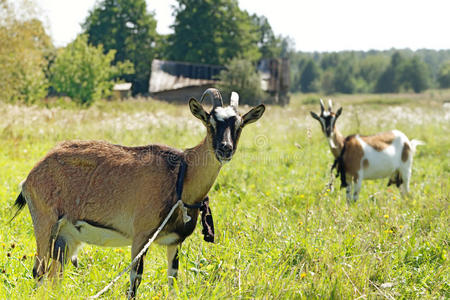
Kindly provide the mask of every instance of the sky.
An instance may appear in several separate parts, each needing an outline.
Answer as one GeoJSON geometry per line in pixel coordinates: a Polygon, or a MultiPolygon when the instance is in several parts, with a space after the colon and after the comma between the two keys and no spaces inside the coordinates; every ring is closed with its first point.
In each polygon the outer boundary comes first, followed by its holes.
{"type": "MultiPolygon", "coordinates": [[[[239,0],[240,8],[259,15],[263,15],[267,17],[276,35],[288,36],[294,41],[296,50],[310,52],[315,51],[324,52],[348,50],[384,50],[394,48],[409,48],[413,50],[425,48],[430,49],[450,49],[450,0],[266,0],[239,0]]],[[[56,46],[63,46],[72,41],[81,30],[80,24],[84,21],[90,10],[94,8],[96,0],[35,0],[40,7],[46,17],[44,21],[56,46]]],[[[147,0],[147,6],[150,11],[154,12],[157,23],[157,32],[161,34],[172,33],[170,26],[173,22],[172,7],[176,2],[175,0],[147,0]]]]}

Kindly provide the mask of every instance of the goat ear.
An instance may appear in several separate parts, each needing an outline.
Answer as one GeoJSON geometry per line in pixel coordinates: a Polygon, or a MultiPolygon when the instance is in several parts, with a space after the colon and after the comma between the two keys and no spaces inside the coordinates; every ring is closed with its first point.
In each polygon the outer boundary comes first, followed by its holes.
{"type": "Polygon", "coordinates": [[[262,116],[265,111],[265,106],[262,104],[259,105],[253,108],[242,117],[243,122],[242,123],[242,127],[247,126],[245,125],[250,124],[256,122],[262,116]]]}
{"type": "Polygon", "coordinates": [[[342,111],[342,107],[338,109],[336,113],[336,119],[341,115],[342,111]]]}
{"type": "Polygon", "coordinates": [[[203,107],[195,98],[191,98],[189,101],[189,106],[192,114],[199,119],[205,124],[207,124],[209,116],[207,112],[205,111],[203,107]]]}
{"type": "Polygon", "coordinates": [[[310,112],[311,116],[315,119],[319,121],[320,121],[320,120],[319,116],[315,113],[311,111],[310,112]]]}

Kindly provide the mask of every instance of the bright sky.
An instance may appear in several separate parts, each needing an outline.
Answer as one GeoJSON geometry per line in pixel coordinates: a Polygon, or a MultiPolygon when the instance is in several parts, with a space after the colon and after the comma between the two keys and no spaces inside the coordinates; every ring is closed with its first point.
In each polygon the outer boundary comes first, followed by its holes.
{"type": "MultiPolygon", "coordinates": [[[[450,49],[450,0],[308,0],[239,0],[240,7],[251,13],[256,13],[267,17],[275,34],[291,37],[295,42],[295,49],[303,51],[321,51],[360,50],[400,48],[410,48],[414,50],[422,48],[435,49],[450,49]]],[[[47,16],[50,33],[56,46],[63,46],[72,41],[81,30],[80,24],[84,21],[89,11],[94,7],[96,0],[35,0],[47,16]]],[[[157,23],[157,32],[162,33],[171,33],[169,26],[173,23],[172,8],[176,0],[147,0],[148,10],[155,12],[157,23]]]]}

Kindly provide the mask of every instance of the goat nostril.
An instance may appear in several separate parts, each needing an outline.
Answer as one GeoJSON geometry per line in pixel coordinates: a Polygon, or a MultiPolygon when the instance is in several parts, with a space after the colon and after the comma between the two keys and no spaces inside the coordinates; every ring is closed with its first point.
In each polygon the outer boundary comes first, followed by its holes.
{"type": "Polygon", "coordinates": [[[222,154],[226,156],[230,156],[232,152],[233,148],[229,143],[221,143],[220,147],[219,148],[220,152],[222,152],[222,154]]]}
{"type": "Polygon", "coordinates": [[[226,151],[230,151],[232,150],[232,146],[228,143],[222,143],[221,146],[222,149],[226,151]]]}

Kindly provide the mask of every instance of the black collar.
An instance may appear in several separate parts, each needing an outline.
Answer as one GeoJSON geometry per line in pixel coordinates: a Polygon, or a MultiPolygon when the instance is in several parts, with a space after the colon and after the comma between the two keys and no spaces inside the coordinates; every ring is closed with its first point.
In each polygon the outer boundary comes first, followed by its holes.
{"type": "MultiPolygon", "coordinates": [[[[177,200],[181,200],[182,199],[182,195],[184,183],[184,180],[187,168],[187,164],[184,158],[185,157],[180,157],[180,164],[178,176],[176,186],[176,192],[177,200]]],[[[183,202],[183,204],[186,208],[193,209],[201,209],[205,204],[205,200],[206,202],[208,198],[207,197],[199,203],[189,204],[183,202]]]]}
{"type": "Polygon", "coordinates": [[[183,204],[186,208],[193,209],[199,209],[203,208],[204,204],[205,206],[205,201],[208,201],[209,200],[207,196],[205,199],[198,203],[190,204],[188,204],[183,202],[183,204]]]}
{"type": "MultiPolygon", "coordinates": [[[[203,228],[202,232],[204,236],[204,240],[208,242],[214,242],[214,235],[215,237],[213,220],[210,207],[209,206],[209,198],[207,195],[201,202],[192,204],[188,204],[183,202],[184,207],[190,209],[199,209],[201,212],[201,220],[203,228]]],[[[180,164],[178,176],[176,186],[176,191],[177,201],[182,199],[181,197],[182,195],[184,179],[186,173],[187,165],[186,161],[185,161],[184,157],[180,157],[180,164]]]]}

